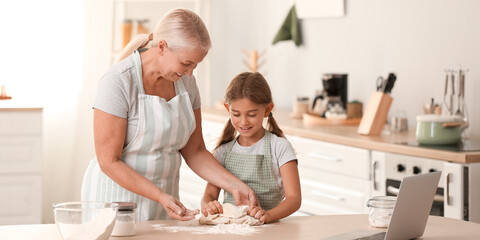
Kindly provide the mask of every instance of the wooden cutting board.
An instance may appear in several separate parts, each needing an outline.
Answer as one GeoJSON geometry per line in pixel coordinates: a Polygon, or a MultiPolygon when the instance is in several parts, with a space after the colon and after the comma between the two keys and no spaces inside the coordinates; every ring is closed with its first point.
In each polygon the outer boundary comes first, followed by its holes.
{"type": "Polygon", "coordinates": [[[361,118],[341,119],[328,119],[321,117],[318,115],[308,113],[304,113],[303,116],[303,123],[308,126],[323,125],[359,125],[361,118]]]}

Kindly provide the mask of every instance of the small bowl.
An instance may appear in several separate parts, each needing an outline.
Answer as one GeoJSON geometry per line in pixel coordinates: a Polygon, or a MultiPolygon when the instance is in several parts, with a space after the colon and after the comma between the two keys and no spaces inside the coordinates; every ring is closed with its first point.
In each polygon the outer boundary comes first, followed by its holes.
{"type": "Polygon", "coordinates": [[[97,202],[68,202],[55,204],[53,206],[55,222],[61,235],[64,240],[69,239],[91,239],[106,240],[109,238],[114,227],[119,205],[117,203],[97,202]]]}

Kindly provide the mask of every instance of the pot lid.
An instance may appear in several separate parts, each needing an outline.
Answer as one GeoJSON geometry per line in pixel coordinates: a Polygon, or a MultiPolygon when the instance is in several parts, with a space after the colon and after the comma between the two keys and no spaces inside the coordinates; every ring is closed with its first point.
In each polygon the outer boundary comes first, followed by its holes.
{"type": "Polygon", "coordinates": [[[432,114],[428,114],[426,115],[420,115],[416,117],[417,122],[418,121],[425,122],[459,122],[463,120],[461,116],[453,115],[446,115],[444,116],[432,114]]]}

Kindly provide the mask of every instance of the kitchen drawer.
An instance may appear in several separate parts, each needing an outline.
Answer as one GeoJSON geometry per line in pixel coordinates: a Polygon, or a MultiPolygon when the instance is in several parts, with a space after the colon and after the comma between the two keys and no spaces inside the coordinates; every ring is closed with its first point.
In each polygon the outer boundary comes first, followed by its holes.
{"type": "Polygon", "coordinates": [[[202,128],[203,136],[206,147],[209,151],[212,151],[215,147],[224,127],[224,123],[215,122],[206,120],[202,120],[202,128]]]}
{"type": "Polygon", "coordinates": [[[364,179],[370,179],[370,155],[369,150],[324,142],[294,136],[288,138],[292,144],[296,152],[300,167],[316,169],[347,175],[364,179]]]}
{"type": "Polygon", "coordinates": [[[42,154],[41,145],[41,135],[35,136],[7,136],[2,135],[0,138],[0,173],[17,173],[40,172],[42,165],[41,159],[42,159],[41,152],[42,154]]]}
{"type": "Polygon", "coordinates": [[[16,175],[16,176],[0,175],[0,225],[15,224],[41,224],[41,175],[16,175]]]}
{"type": "Polygon", "coordinates": [[[21,134],[40,134],[42,130],[42,110],[37,110],[33,111],[31,110],[2,110],[0,113],[0,134],[12,134],[16,135],[21,134]]]}
{"type": "Polygon", "coordinates": [[[301,211],[313,214],[348,214],[367,213],[367,209],[365,205],[370,195],[370,181],[332,173],[325,171],[316,170],[309,168],[300,169],[300,177],[302,192],[302,204],[301,211]]]}

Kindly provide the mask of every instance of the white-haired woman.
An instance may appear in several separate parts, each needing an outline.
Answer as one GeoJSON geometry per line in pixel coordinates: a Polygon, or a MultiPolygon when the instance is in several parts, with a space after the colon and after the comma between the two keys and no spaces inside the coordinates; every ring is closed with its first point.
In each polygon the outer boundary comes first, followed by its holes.
{"type": "Polygon", "coordinates": [[[85,173],[82,185],[82,201],[137,202],[137,220],[170,219],[192,220],[199,211],[186,209],[178,199],[179,170],[181,162],[180,153],[191,169],[204,179],[234,194],[237,204],[247,204],[251,206],[257,204],[256,195],[248,186],[224,169],[205,147],[201,129],[201,115],[199,91],[192,73],[195,68],[205,57],[211,46],[209,34],[200,17],[191,11],[183,9],[176,9],[166,14],[159,22],[152,34],[141,35],[133,39],[126,47],[120,56],[120,62],[116,64],[101,78],[94,103],[94,137],[96,156],[90,163],[85,173]]]}

